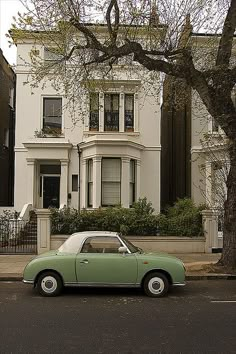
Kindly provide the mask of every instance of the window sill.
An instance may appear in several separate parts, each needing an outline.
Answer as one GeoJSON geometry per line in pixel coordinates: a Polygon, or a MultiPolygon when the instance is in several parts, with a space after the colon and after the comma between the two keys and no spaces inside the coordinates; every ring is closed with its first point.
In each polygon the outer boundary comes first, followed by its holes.
{"type": "Polygon", "coordinates": [[[37,139],[50,138],[56,139],[58,138],[60,139],[65,138],[65,135],[62,134],[58,135],[44,134],[41,136],[36,136],[37,139]]]}
{"type": "Polygon", "coordinates": [[[114,135],[112,134],[116,135],[121,134],[119,135],[124,135],[139,136],[140,134],[140,132],[127,131],[123,132],[117,131],[85,131],[85,129],[83,133],[89,135],[114,135]]]}

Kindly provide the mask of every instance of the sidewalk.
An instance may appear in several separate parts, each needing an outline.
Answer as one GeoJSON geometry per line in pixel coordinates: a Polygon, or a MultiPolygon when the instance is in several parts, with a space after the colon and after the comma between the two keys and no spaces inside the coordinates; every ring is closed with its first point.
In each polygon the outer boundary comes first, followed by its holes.
{"type": "MultiPolygon", "coordinates": [[[[220,257],[220,253],[216,254],[175,254],[175,256],[179,258],[184,262],[186,269],[187,280],[214,279],[236,279],[236,275],[224,274],[220,274],[210,273],[210,266],[218,261],[220,257]],[[208,271],[204,270],[208,267],[208,271]]],[[[0,255],[0,281],[18,281],[22,280],[24,268],[29,261],[35,257],[35,255],[0,255]]]]}

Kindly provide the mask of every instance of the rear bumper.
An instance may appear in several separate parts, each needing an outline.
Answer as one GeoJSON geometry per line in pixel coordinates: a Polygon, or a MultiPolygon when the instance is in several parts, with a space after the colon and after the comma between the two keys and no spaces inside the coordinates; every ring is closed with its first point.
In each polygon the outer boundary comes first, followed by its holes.
{"type": "Polygon", "coordinates": [[[22,279],[23,283],[28,284],[32,284],[33,286],[34,282],[33,280],[27,280],[23,279],[23,281],[22,279]]]}

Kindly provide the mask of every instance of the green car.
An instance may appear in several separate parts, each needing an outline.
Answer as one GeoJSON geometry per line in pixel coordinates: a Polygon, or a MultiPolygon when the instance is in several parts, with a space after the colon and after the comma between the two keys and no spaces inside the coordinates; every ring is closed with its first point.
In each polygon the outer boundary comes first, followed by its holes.
{"type": "Polygon", "coordinates": [[[55,296],[59,294],[64,286],[131,287],[142,287],[147,295],[153,297],[163,297],[168,291],[170,286],[180,286],[185,285],[185,269],[182,261],[172,256],[165,254],[145,253],[123,237],[114,232],[91,231],[72,234],[61,246],[58,250],[50,251],[43,254],[32,260],[26,267],[24,271],[24,283],[32,284],[37,287],[40,294],[44,296],[55,296]]]}

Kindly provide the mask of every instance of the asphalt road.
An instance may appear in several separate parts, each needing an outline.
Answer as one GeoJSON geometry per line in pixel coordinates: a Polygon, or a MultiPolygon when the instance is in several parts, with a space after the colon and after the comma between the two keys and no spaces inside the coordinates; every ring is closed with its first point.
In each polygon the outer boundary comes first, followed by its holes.
{"type": "Polygon", "coordinates": [[[186,287],[173,289],[168,297],[160,299],[147,298],[141,291],[134,290],[94,289],[66,289],[61,296],[56,298],[42,298],[31,287],[18,282],[8,283],[0,282],[0,354],[17,353],[89,353],[93,354],[100,353],[116,354],[121,353],[162,353],[202,353],[236,353],[236,280],[212,280],[210,281],[190,281],[186,287]]]}

